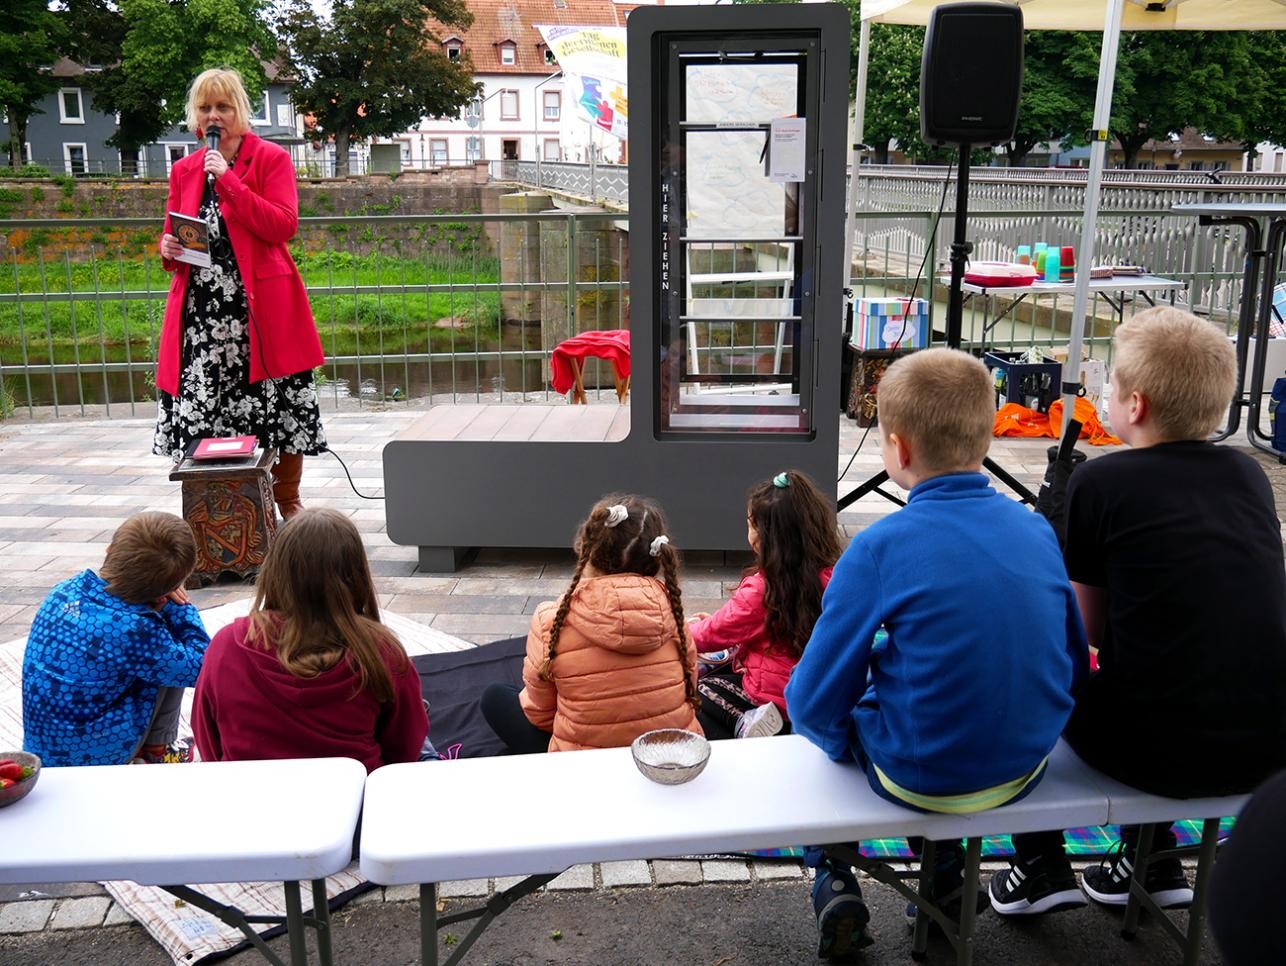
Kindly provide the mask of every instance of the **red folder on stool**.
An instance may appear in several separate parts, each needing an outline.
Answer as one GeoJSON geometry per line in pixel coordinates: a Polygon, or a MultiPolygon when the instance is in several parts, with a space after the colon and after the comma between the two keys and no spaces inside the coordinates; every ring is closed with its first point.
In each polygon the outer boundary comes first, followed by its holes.
{"type": "Polygon", "coordinates": [[[253,454],[257,445],[257,437],[253,435],[219,438],[206,438],[201,440],[191,458],[195,460],[228,459],[246,457],[253,454]]]}

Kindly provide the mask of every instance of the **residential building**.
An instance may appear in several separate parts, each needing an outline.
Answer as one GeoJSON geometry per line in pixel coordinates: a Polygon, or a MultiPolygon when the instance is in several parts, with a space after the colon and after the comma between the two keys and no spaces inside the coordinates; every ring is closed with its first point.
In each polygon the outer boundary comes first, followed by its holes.
{"type": "MultiPolygon", "coordinates": [[[[197,149],[196,137],[181,126],[172,128],[154,142],[134,150],[121,149],[106,143],[118,130],[117,117],[94,109],[90,93],[83,83],[85,75],[102,68],[84,67],[64,58],[56,63],[51,71],[61,86],[39,103],[40,113],[34,113],[28,120],[23,160],[45,166],[52,172],[76,176],[109,174],[142,177],[166,177],[173,162],[197,149]]],[[[306,154],[296,113],[290,102],[288,87],[278,75],[275,65],[266,64],[269,83],[263,94],[252,103],[251,129],[260,136],[292,149],[298,163],[306,154]]],[[[0,120],[0,143],[8,143],[8,118],[0,120]]]]}
{"type": "Polygon", "coordinates": [[[376,139],[376,143],[399,143],[403,167],[424,168],[484,160],[535,161],[590,161],[591,154],[599,161],[617,162],[625,159],[623,142],[586,122],[576,123],[575,106],[568,102],[559,65],[540,34],[537,26],[624,26],[627,13],[638,4],[598,0],[471,0],[469,7],[475,21],[466,31],[430,23],[430,28],[450,60],[470,58],[482,93],[454,118],[423,118],[418,128],[391,138],[376,139]]]}

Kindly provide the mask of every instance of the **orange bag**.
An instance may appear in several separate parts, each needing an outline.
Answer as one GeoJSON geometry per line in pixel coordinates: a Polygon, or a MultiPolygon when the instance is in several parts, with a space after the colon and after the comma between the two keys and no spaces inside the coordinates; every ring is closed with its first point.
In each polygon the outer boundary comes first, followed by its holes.
{"type": "Polygon", "coordinates": [[[993,424],[993,437],[1023,437],[1037,438],[1049,436],[1049,421],[1046,415],[1013,402],[1003,405],[996,413],[993,424]]]}
{"type": "MultiPolygon", "coordinates": [[[[1107,431],[1099,419],[1095,407],[1088,400],[1079,397],[1074,400],[1073,418],[1083,424],[1079,438],[1087,440],[1091,445],[1121,445],[1121,440],[1107,431]]],[[[1051,437],[1057,438],[1061,432],[1063,409],[1062,399],[1058,399],[1050,405],[1048,416],[1051,437]]]]}
{"type": "MultiPolygon", "coordinates": [[[[1015,403],[1006,403],[997,411],[993,424],[993,437],[1059,438],[1061,434],[1063,404],[1061,399],[1052,402],[1047,415],[1015,403]]],[[[1086,440],[1092,445],[1119,445],[1121,440],[1109,433],[1100,422],[1095,407],[1085,398],[1076,398],[1074,406],[1073,417],[1082,424],[1079,438],[1086,440]]]]}

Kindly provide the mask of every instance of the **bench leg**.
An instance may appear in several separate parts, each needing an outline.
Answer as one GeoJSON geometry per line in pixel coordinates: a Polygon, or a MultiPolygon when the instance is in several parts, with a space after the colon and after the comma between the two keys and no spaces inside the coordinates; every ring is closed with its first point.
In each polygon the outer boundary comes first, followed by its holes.
{"type": "Polygon", "coordinates": [[[973,957],[974,939],[974,932],[976,921],[976,906],[979,884],[979,877],[981,858],[982,838],[977,837],[966,840],[966,849],[963,887],[957,949],[957,966],[971,966],[973,957]]]}
{"type": "Polygon", "coordinates": [[[1133,860],[1133,871],[1129,888],[1129,894],[1121,930],[1122,937],[1132,941],[1136,936],[1143,905],[1143,900],[1149,898],[1145,887],[1147,863],[1150,859],[1157,828],[1157,824],[1149,824],[1141,827],[1136,855],[1133,860]]]}
{"type": "Polygon", "coordinates": [[[330,913],[325,879],[316,879],[311,882],[313,902],[313,917],[316,922],[318,954],[321,966],[333,966],[333,956],[330,913]]]}
{"type": "MultiPolygon", "coordinates": [[[[932,883],[937,862],[937,850],[935,841],[925,839],[922,848],[918,892],[919,896],[927,896],[932,883]]],[[[912,958],[918,962],[926,958],[930,919],[923,907],[916,905],[916,917],[913,931],[912,958]]]]}
{"type": "Polygon", "coordinates": [[[420,961],[423,966],[438,966],[437,915],[437,892],[435,883],[426,883],[420,885],[420,931],[421,953],[420,961]]]}
{"type": "Polygon", "coordinates": [[[1194,885],[1194,898],[1190,908],[1187,941],[1184,947],[1184,966],[1196,966],[1199,960],[1207,910],[1209,879],[1218,845],[1220,818],[1207,818],[1203,823],[1202,836],[1194,885]]]}
{"type": "Polygon", "coordinates": [[[583,372],[581,360],[575,359],[570,360],[574,379],[574,384],[572,392],[572,404],[588,404],[583,382],[583,372]]]}
{"type": "Polygon", "coordinates": [[[286,881],[284,885],[287,924],[290,952],[290,961],[293,966],[307,966],[308,957],[299,881],[286,881]]]}

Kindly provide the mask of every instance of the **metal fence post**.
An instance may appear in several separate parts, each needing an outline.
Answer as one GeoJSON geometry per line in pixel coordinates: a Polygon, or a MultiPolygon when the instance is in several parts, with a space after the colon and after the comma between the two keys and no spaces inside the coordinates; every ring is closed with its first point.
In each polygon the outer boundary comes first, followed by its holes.
{"type": "Polygon", "coordinates": [[[576,303],[577,294],[576,289],[577,266],[578,262],[577,254],[576,217],[575,212],[569,212],[567,219],[567,294],[566,298],[568,318],[566,331],[571,335],[579,334],[576,327],[577,320],[576,303]]]}

